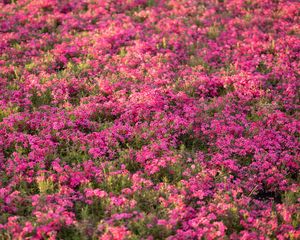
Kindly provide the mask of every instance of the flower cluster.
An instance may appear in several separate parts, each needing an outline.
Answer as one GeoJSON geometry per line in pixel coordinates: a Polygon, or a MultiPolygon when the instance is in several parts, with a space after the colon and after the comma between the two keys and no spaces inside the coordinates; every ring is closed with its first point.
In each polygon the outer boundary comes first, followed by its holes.
{"type": "Polygon", "coordinates": [[[0,5],[0,151],[0,205],[0,239],[100,239],[105,240],[132,239],[233,239],[288,239],[295,240],[300,238],[300,128],[299,111],[300,87],[299,2],[291,0],[101,0],[1,0],[0,5]]]}

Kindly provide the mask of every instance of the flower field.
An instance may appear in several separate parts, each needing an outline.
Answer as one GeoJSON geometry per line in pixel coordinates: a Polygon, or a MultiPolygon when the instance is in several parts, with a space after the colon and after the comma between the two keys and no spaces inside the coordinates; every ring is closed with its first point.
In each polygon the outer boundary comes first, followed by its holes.
{"type": "Polygon", "coordinates": [[[159,239],[177,240],[218,239],[269,240],[300,239],[300,12],[300,2],[290,0],[68,0],[1,0],[0,5],[0,239],[120,240],[159,239]]]}

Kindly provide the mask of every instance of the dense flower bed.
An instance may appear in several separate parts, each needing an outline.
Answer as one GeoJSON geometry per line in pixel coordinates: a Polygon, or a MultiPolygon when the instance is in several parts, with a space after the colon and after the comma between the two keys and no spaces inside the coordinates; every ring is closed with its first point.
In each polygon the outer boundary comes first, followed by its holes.
{"type": "Polygon", "coordinates": [[[300,52],[299,2],[290,0],[104,0],[32,0],[2,0],[0,5],[0,142],[4,156],[0,157],[0,239],[167,239],[171,240],[192,239],[300,239],[300,195],[299,122],[300,52]]]}

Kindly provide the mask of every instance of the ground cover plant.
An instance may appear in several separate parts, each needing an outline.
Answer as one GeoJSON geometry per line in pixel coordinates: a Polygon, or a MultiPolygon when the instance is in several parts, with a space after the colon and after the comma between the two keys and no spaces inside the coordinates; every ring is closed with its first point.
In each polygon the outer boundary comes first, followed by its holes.
{"type": "Polygon", "coordinates": [[[75,0],[1,0],[0,8],[0,239],[93,239],[108,240],[167,239],[171,240],[196,239],[281,239],[300,240],[300,207],[299,110],[300,2],[290,0],[75,0]]]}

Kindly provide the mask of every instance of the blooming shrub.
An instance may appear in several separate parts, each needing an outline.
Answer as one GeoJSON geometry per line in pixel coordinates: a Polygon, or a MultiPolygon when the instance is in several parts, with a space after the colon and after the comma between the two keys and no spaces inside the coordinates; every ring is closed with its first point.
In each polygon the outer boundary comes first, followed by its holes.
{"type": "Polygon", "coordinates": [[[128,0],[124,1],[64,0],[1,0],[0,5],[0,150],[0,239],[149,239],[288,239],[295,240],[300,238],[300,198],[299,117],[300,81],[299,2],[290,0],[218,0],[128,0]]]}

